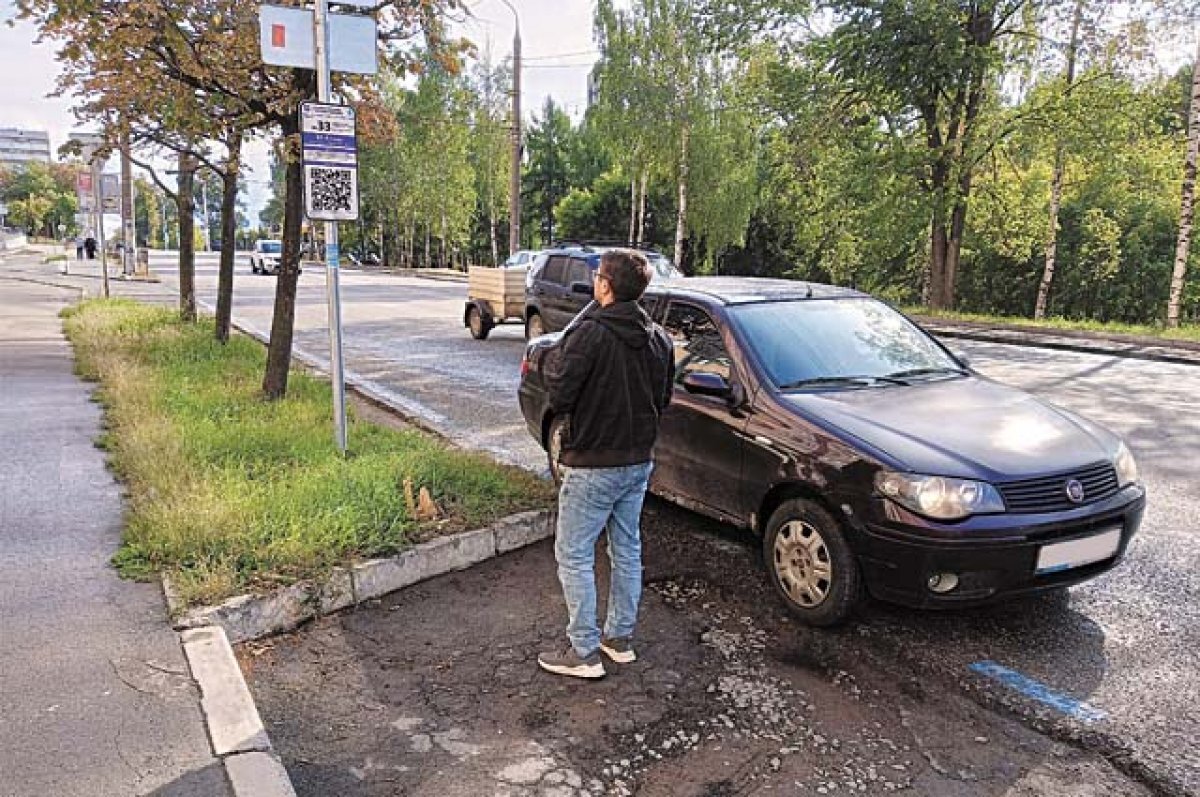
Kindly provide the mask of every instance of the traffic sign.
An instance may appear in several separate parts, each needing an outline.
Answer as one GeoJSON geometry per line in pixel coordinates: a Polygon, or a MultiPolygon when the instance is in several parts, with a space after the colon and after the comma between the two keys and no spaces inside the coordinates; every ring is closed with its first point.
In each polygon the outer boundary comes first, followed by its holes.
{"type": "Polygon", "coordinates": [[[121,196],[119,175],[115,174],[102,174],[100,178],[101,198],[103,211],[107,213],[119,213],[121,196]]]}
{"type": "Polygon", "coordinates": [[[305,205],[305,215],[312,220],[337,221],[357,221],[359,211],[356,124],[354,108],[330,103],[306,102],[301,104],[301,131],[305,205]]]}
{"type": "Polygon", "coordinates": [[[90,171],[81,171],[77,173],[77,194],[79,209],[85,213],[90,213],[94,211],[94,193],[93,176],[90,171]]]}
{"type": "MultiPolygon", "coordinates": [[[[314,69],[316,64],[314,40],[314,13],[308,9],[269,5],[260,5],[260,49],[264,63],[270,65],[314,69]]],[[[330,14],[329,19],[329,57],[331,71],[361,74],[374,74],[378,73],[376,23],[372,17],[352,14],[330,14]]]]}

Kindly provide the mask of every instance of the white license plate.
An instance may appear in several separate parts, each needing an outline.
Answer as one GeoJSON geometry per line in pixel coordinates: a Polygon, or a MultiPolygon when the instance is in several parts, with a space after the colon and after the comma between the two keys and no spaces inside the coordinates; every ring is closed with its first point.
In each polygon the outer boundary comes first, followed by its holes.
{"type": "Polygon", "coordinates": [[[1045,574],[1074,568],[1111,558],[1118,550],[1121,538],[1121,528],[1117,527],[1088,537],[1043,546],[1038,553],[1036,568],[1037,574],[1045,574]]]}

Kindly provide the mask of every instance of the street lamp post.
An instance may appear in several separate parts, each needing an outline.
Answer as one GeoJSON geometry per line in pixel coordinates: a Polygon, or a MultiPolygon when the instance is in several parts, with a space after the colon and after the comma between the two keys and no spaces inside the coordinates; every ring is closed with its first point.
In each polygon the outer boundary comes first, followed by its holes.
{"type": "Polygon", "coordinates": [[[511,137],[512,144],[510,184],[510,255],[520,250],[521,174],[522,131],[520,98],[521,94],[521,44],[518,12],[508,0],[500,0],[514,14],[513,65],[512,114],[511,137]]]}

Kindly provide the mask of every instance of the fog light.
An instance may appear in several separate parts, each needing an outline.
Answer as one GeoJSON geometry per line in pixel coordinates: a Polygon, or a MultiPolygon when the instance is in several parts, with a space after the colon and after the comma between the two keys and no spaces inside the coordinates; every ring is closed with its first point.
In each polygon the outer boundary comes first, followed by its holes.
{"type": "Polygon", "coordinates": [[[940,594],[944,594],[952,591],[959,585],[959,577],[953,573],[940,573],[930,577],[927,583],[929,589],[934,592],[940,594]]]}

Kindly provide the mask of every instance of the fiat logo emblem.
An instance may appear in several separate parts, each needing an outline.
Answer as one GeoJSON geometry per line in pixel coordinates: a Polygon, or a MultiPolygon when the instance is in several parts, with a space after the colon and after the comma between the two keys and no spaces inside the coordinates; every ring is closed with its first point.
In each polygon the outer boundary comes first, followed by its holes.
{"type": "Polygon", "coordinates": [[[1065,487],[1065,492],[1068,499],[1073,503],[1077,504],[1082,502],[1085,496],[1084,487],[1080,481],[1073,479],[1066,482],[1065,487]]]}

